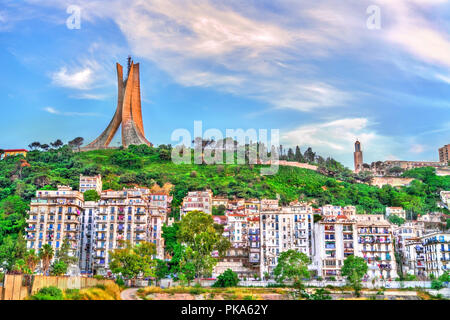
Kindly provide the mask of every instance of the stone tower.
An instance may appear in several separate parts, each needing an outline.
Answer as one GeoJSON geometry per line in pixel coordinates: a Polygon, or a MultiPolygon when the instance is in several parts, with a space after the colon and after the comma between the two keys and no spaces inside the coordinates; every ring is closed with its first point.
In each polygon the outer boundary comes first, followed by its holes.
{"type": "Polygon", "coordinates": [[[122,145],[126,148],[130,145],[138,145],[145,144],[150,146],[151,144],[145,137],[141,109],[140,85],[139,68],[139,63],[135,64],[129,56],[128,61],[128,67],[127,78],[123,80],[123,67],[118,63],[116,64],[118,81],[118,99],[116,111],[111,121],[108,126],[99,137],[82,149],[84,151],[108,148],[110,143],[120,126],[122,126],[122,145]]]}
{"type": "Polygon", "coordinates": [[[359,173],[363,168],[363,154],[361,149],[361,145],[359,141],[357,140],[355,143],[354,162],[354,171],[355,173],[359,173]]]}

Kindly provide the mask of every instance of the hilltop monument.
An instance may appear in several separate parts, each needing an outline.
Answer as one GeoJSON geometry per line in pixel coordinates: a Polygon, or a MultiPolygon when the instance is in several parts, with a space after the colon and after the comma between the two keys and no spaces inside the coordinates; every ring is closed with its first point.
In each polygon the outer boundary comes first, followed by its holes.
{"type": "Polygon", "coordinates": [[[122,145],[126,148],[130,145],[138,145],[145,144],[151,146],[151,144],[145,137],[141,109],[140,84],[139,67],[139,63],[134,63],[128,56],[128,65],[127,78],[123,80],[123,67],[118,63],[116,63],[118,82],[118,99],[116,111],[112,119],[107,128],[103,131],[99,137],[81,149],[84,151],[100,149],[106,149],[109,145],[121,124],[122,136],[122,145]]]}
{"type": "Polygon", "coordinates": [[[363,153],[361,149],[361,145],[359,141],[357,140],[355,143],[354,162],[354,171],[355,173],[359,173],[363,168],[363,153]]]}

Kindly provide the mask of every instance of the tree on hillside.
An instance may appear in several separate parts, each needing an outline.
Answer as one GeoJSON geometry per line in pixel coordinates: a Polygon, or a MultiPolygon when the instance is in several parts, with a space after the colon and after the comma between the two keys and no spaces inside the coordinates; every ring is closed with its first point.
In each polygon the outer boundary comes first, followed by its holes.
{"type": "Polygon", "coordinates": [[[278,263],[274,270],[275,279],[278,283],[282,284],[286,280],[290,280],[294,282],[294,286],[298,289],[302,290],[302,278],[307,278],[311,275],[308,270],[308,266],[311,262],[309,257],[305,254],[291,249],[281,253],[278,259],[278,263]]]}
{"type": "Polygon", "coordinates": [[[96,190],[88,190],[83,193],[84,199],[84,201],[96,201],[100,200],[100,196],[97,192],[96,190]]]}
{"type": "Polygon", "coordinates": [[[304,162],[304,158],[302,154],[299,146],[296,146],[294,158],[296,162],[304,162]]]}
{"type": "Polygon", "coordinates": [[[64,143],[59,139],[58,139],[54,142],[50,143],[51,146],[56,149],[64,145],[64,143]]]}
{"type": "Polygon", "coordinates": [[[358,297],[360,296],[360,292],[362,288],[362,284],[361,283],[362,279],[368,270],[368,266],[366,262],[363,258],[351,255],[347,257],[344,261],[343,267],[341,269],[341,274],[347,277],[347,282],[352,286],[355,291],[356,296],[358,297]]]}
{"type": "Polygon", "coordinates": [[[68,144],[72,149],[77,148],[77,149],[80,153],[80,148],[84,141],[84,138],[80,137],[76,137],[76,138],[68,142],[68,144]]]}
{"type": "Polygon", "coordinates": [[[47,275],[47,273],[49,270],[51,261],[54,255],[54,251],[51,245],[47,244],[44,244],[40,250],[39,253],[39,257],[41,260],[42,265],[43,275],[47,275]]]}
{"type": "Polygon", "coordinates": [[[28,145],[29,149],[34,150],[36,150],[41,147],[41,143],[36,141],[34,142],[33,142],[28,145]]]}
{"type": "Polygon", "coordinates": [[[177,235],[178,242],[184,244],[186,247],[186,251],[187,261],[193,264],[197,278],[210,275],[214,266],[217,264],[217,259],[211,256],[212,252],[217,250],[219,252],[219,256],[223,256],[226,250],[230,247],[230,243],[226,238],[222,236],[224,226],[214,223],[212,216],[200,211],[191,211],[182,218],[177,235]]]}
{"type": "Polygon", "coordinates": [[[42,150],[47,151],[49,151],[47,150],[51,147],[47,144],[42,144],[41,147],[42,150]]]}
{"type": "Polygon", "coordinates": [[[304,156],[305,160],[312,163],[313,162],[314,162],[316,155],[316,153],[312,151],[312,148],[311,147],[307,147],[309,148],[305,151],[304,156]]]}
{"type": "Polygon", "coordinates": [[[289,161],[293,161],[295,160],[295,156],[292,148],[289,148],[288,151],[287,156],[287,160],[289,161]]]}

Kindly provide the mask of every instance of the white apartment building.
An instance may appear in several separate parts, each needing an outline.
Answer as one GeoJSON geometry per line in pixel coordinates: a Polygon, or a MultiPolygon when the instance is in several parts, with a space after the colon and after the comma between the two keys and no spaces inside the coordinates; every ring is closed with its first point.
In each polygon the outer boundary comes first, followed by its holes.
{"type": "Polygon", "coordinates": [[[450,233],[439,232],[435,232],[423,236],[421,238],[423,250],[425,267],[425,272],[428,277],[432,273],[436,278],[442,275],[446,271],[450,271],[450,233]]]}
{"type": "Polygon", "coordinates": [[[391,215],[395,215],[406,220],[406,211],[401,207],[386,207],[385,214],[386,212],[386,217],[388,217],[391,215]]]}
{"type": "Polygon", "coordinates": [[[93,201],[84,202],[81,218],[81,224],[80,247],[80,267],[81,273],[85,273],[90,274],[93,272],[93,250],[95,231],[95,223],[97,215],[99,211],[98,207],[97,202],[93,201]]]}
{"type": "Polygon", "coordinates": [[[80,192],[84,193],[86,191],[91,190],[95,190],[100,196],[100,194],[102,190],[102,178],[100,174],[96,176],[86,176],[80,175],[79,186],[79,188],[80,192]]]}
{"type": "Polygon", "coordinates": [[[32,199],[30,205],[29,217],[27,220],[26,237],[28,249],[35,249],[37,253],[45,243],[52,246],[55,253],[59,250],[64,239],[68,239],[71,246],[71,250],[70,254],[79,258],[79,250],[81,215],[83,208],[83,194],[77,191],[73,191],[71,187],[59,185],[56,191],[50,190],[40,190],[36,191],[36,198],[32,199]]]}
{"type": "Polygon", "coordinates": [[[208,214],[212,214],[212,195],[213,195],[211,190],[204,191],[196,191],[188,192],[188,196],[184,197],[180,210],[181,217],[182,216],[191,211],[201,211],[208,214]]]}
{"type": "Polygon", "coordinates": [[[94,272],[102,274],[108,270],[109,258],[109,251],[118,248],[122,248],[121,240],[128,240],[134,245],[144,241],[148,241],[147,233],[149,232],[148,206],[146,196],[148,193],[148,189],[139,189],[135,188],[118,191],[107,190],[102,192],[99,204],[99,211],[97,215],[95,233],[95,239],[93,248],[94,254],[94,272]]]}
{"type": "Polygon", "coordinates": [[[364,258],[369,266],[369,270],[366,276],[367,279],[393,279],[398,277],[396,271],[397,269],[393,244],[394,240],[391,224],[386,220],[383,215],[371,214],[366,214],[364,215],[357,215],[355,216],[358,239],[358,245],[356,255],[364,258]]]}
{"type": "Polygon", "coordinates": [[[315,245],[313,259],[313,265],[317,272],[318,276],[325,278],[329,278],[333,277],[337,279],[341,279],[341,268],[345,259],[349,256],[356,254],[357,242],[357,237],[356,222],[353,218],[342,215],[336,216],[333,214],[338,210],[334,209],[329,211],[330,215],[322,217],[322,220],[314,225],[314,243],[315,245]]]}
{"type": "Polygon", "coordinates": [[[148,209],[148,237],[147,241],[154,243],[156,247],[156,257],[159,259],[164,259],[164,240],[162,236],[162,228],[164,224],[167,220],[167,216],[165,212],[159,207],[153,207],[149,206],[148,209]]]}
{"type": "Polygon", "coordinates": [[[450,208],[450,191],[441,191],[440,194],[441,201],[442,201],[444,205],[448,208],[450,208]]]}
{"type": "Polygon", "coordinates": [[[423,249],[421,238],[410,238],[405,241],[405,247],[403,259],[404,272],[408,274],[414,274],[420,279],[426,276],[425,269],[425,262],[424,247],[423,249]]]}
{"type": "Polygon", "coordinates": [[[402,271],[405,273],[410,273],[410,267],[413,266],[412,261],[406,256],[414,257],[410,251],[411,249],[406,246],[406,245],[410,239],[416,239],[421,237],[424,233],[424,224],[416,221],[408,221],[400,226],[393,225],[392,227],[395,243],[395,250],[399,253],[402,260],[402,271]]]}
{"type": "Polygon", "coordinates": [[[307,214],[295,211],[288,208],[284,208],[274,211],[267,211],[261,212],[260,225],[261,240],[260,269],[261,279],[266,271],[273,276],[273,271],[277,264],[279,255],[283,252],[292,249],[309,255],[309,247],[308,234],[309,234],[307,214]]]}

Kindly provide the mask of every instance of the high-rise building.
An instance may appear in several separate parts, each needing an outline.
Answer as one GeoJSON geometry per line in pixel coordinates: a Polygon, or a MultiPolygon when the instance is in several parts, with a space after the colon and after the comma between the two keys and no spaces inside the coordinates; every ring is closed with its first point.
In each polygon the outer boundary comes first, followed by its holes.
{"type": "Polygon", "coordinates": [[[40,190],[36,191],[36,198],[32,199],[30,205],[29,217],[27,220],[28,225],[26,229],[27,248],[39,251],[45,243],[51,245],[55,253],[60,249],[64,239],[68,239],[70,246],[70,254],[79,258],[80,233],[81,215],[83,208],[83,196],[81,192],[72,190],[72,188],[67,186],[58,186],[56,190],[40,190]]]}
{"type": "Polygon", "coordinates": [[[441,148],[439,148],[439,161],[444,163],[447,164],[450,160],[450,144],[446,144],[448,145],[445,145],[441,148]]]}
{"type": "Polygon", "coordinates": [[[280,208],[282,209],[261,212],[260,225],[261,240],[260,277],[262,278],[266,272],[272,275],[274,270],[278,263],[278,259],[281,253],[291,249],[305,254],[309,256],[309,241],[308,237],[309,233],[308,214],[308,210],[292,210],[289,208],[280,208]]]}
{"type": "Polygon", "coordinates": [[[135,188],[118,191],[108,190],[102,192],[97,215],[95,231],[95,239],[93,248],[94,254],[94,270],[98,273],[103,273],[107,270],[110,261],[109,252],[114,249],[123,247],[121,240],[128,241],[133,245],[136,245],[143,241],[148,241],[148,207],[146,199],[149,189],[144,189],[135,188]]]}
{"type": "Polygon", "coordinates": [[[85,201],[83,207],[81,218],[81,224],[80,247],[80,251],[79,255],[80,259],[79,263],[81,272],[89,274],[93,272],[93,250],[95,230],[95,223],[98,212],[98,203],[94,201],[85,201]]]}
{"type": "Polygon", "coordinates": [[[359,173],[363,168],[363,154],[361,149],[361,145],[359,141],[357,140],[355,143],[354,162],[354,168],[355,173],[359,173]]]}

